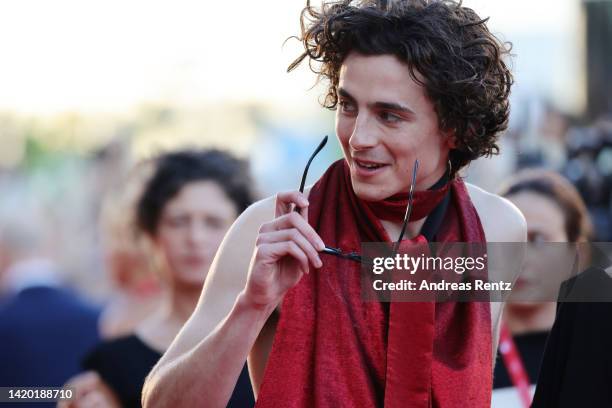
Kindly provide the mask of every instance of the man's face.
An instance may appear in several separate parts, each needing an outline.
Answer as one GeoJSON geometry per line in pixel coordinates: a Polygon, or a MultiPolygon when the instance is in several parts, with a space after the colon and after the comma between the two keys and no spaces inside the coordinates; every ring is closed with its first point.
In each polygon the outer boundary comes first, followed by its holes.
{"type": "Polygon", "coordinates": [[[442,132],[438,126],[438,118],[424,88],[415,82],[410,76],[408,68],[393,55],[366,56],[353,52],[347,56],[340,70],[338,93],[338,107],[336,115],[336,132],[350,168],[353,189],[360,198],[370,201],[382,200],[394,194],[408,190],[412,177],[412,172],[415,159],[420,161],[416,189],[421,190],[429,188],[444,174],[447,164],[449,150],[453,145],[453,139],[442,132]]]}

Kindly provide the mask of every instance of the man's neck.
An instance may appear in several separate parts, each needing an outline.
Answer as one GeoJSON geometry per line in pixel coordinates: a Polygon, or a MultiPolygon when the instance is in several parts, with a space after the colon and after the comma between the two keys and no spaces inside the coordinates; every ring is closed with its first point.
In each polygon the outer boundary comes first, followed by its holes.
{"type": "MultiPolygon", "coordinates": [[[[402,226],[402,222],[397,223],[392,221],[380,220],[381,224],[386,231],[391,241],[394,242],[398,239],[402,226]]],[[[427,218],[426,217],[419,220],[408,223],[406,230],[404,234],[404,239],[411,239],[417,236],[420,232],[427,218]]]]}
{"type": "Polygon", "coordinates": [[[415,191],[422,191],[430,189],[435,184],[444,176],[448,169],[447,170],[446,162],[444,162],[433,171],[431,173],[420,180],[418,180],[415,187],[415,191]]]}
{"type": "MultiPolygon", "coordinates": [[[[445,166],[442,166],[424,179],[418,182],[416,187],[416,191],[428,190],[430,188],[440,180],[447,170],[445,166]]],[[[399,236],[403,223],[401,222],[395,222],[383,220],[379,220],[386,231],[391,241],[395,242],[399,236]]],[[[406,230],[404,234],[404,239],[411,239],[419,235],[423,226],[425,223],[428,217],[421,218],[423,219],[408,223],[406,230]]]]}

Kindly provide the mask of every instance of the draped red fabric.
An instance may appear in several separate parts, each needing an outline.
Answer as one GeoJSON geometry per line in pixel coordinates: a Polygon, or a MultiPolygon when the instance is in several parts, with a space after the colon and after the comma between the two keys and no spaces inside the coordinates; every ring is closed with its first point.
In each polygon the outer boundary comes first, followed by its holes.
{"type": "MultiPolygon", "coordinates": [[[[408,193],[398,193],[382,201],[372,202],[364,202],[363,204],[379,219],[390,221],[400,222],[404,220],[408,199],[408,193]]],[[[419,191],[415,191],[413,197],[413,204],[412,211],[410,215],[410,221],[414,221],[419,220],[427,216],[444,197],[450,187],[450,183],[447,183],[440,188],[435,190],[419,191]]]]}
{"type": "MultiPolygon", "coordinates": [[[[322,255],[324,266],[303,277],[299,283],[287,293],[282,304],[280,318],[256,406],[260,408],[277,407],[445,407],[489,407],[492,383],[491,326],[489,303],[423,302],[366,302],[361,299],[360,264],[332,256],[322,255]]],[[[361,252],[361,242],[389,242],[387,234],[370,207],[358,198],[353,191],[347,166],[342,159],[332,165],[310,192],[309,220],[327,245],[349,251],[361,252]]],[[[449,183],[451,200],[437,236],[437,242],[484,242],[485,238],[478,216],[462,181],[458,179],[449,183]]],[[[427,241],[422,235],[414,239],[402,241],[402,247],[427,241]]],[[[426,200],[420,200],[419,206],[434,207],[426,200]]],[[[432,192],[430,198],[437,201],[436,194],[432,192]]]]}

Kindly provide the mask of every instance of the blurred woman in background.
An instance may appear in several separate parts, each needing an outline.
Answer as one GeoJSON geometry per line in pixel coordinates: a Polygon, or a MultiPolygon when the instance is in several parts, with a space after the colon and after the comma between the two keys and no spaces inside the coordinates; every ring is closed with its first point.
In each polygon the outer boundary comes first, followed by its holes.
{"type": "MultiPolygon", "coordinates": [[[[556,309],[556,302],[516,302],[507,302],[504,312],[499,345],[499,358],[495,367],[494,384],[493,407],[515,406],[521,398],[524,405],[529,406],[545,347],[547,337],[555,319],[556,309]],[[513,387],[507,391],[499,388],[513,387]],[[509,371],[509,367],[514,367],[513,371],[509,371]]],[[[584,203],[577,191],[571,183],[556,173],[539,169],[529,169],[521,172],[511,178],[500,193],[516,205],[527,219],[528,239],[530,243],[566,242],[575,243],[587,241],[591,237],[592,226],[584,203]]],[[[522,273],[515,284],[513,291],[523,291],[534,290],[532,286],[537,285],[537,275],[545,273],[540,269],[548,266],[538,264],[539,260],[551,263],[549,259],[538,259],[538,257],[527,257],[522,273]]]]}
{"type": "MultiPolygon", "coordinates": [[[[70,403],[69,407],[106,406],[140,407],[141,389],[147,374],[173,340],[195,307],[214,256],[226,232],[241,212],[251,204],[252,196],[246,163],[220,151],[208,150],[204,151],[182,151],[161,155],[154,163],[154,171],[137,203],[136,214],[137,226],[153,243],[156,250],[156,261],[162,274],[161,280],[164,290],[159,306],[152,315],[138,325],[134,334],[105,342],[93,350],[85,360],[84,366],[87,370],[68,384],[76,388],[76,399],[70,403]]],[[[245,364],[229,405],[238,407],[253,406],[254,400],[245,364]]]]}

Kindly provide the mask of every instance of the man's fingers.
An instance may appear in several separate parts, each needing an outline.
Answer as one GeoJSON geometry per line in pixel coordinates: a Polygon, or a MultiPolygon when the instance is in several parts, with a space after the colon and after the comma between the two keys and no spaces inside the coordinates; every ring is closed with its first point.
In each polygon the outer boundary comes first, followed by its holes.
{"type": "Polygon", "coordinates": [[[278,260],[286,256],[289,256],[295,259],[299,263],[302,270],[308,273],[309,267],[309,262],[308,257],[297,244],[291,241],[284,241],[282,242],[278,242],[260,245],[259,250],[262,256],[272,258],[270,259],[278,260]]]}
{"type": "Polygon", "coordinates": [[[276,194],[275,218],[288,213],[293,210],[293,204],[299,208],[303,208],[308,206],[309,204],[308,200],[304,194],[297,191],[291,191],[287,192],[283,192],[276,194]]]}
{"type": "Polygon", "coordinates": [[[306,238],[317,251],[320,251],[324,249],[324,243],[317,233],[302,216],[294,212],[291,212],[280,217],[268,223],[263,224],[260,229],[260,235],[266,233],[295,228],[306,238]]]}
{"type": "Polygon", "coordinates": [[[282,230],[270,232],[271,233],[262,234],[258,237],[257,242],[258,245],[268,243],[291,241],[295,242],[298,246],[307,256],[313,266],[319,269],[322,265],[322,262],[317,251],[310,241],[296,228],[282,230]]]}
{"type": "Polygon", "coordinates": [[[299,208],[299,212],[303,219],[307,221],[305,222],[308,222],[308,206],[304,206],[299,208]]]}

